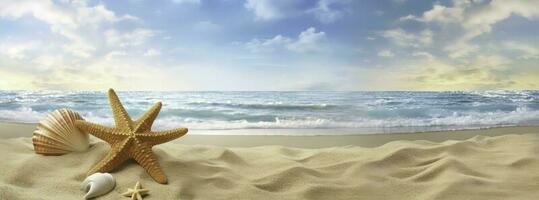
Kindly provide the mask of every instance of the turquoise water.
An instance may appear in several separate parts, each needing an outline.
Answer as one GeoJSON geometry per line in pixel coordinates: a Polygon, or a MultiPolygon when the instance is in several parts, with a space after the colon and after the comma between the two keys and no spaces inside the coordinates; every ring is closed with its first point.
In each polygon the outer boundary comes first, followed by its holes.
{"type": "MultiPolygon", "coordinates": [[[[117,92],[131,116],[138,116],[156,101],[163,101],[163,107],[155,125],[156,130],[180,126],[185,126],[193,130],[264,129],[363,129],[373,133],[379,130],[409,130],[413,131],[434,130],[447,130],[527,124],[539,124],[539,91],[486,91],[482,92],[117,92]]],[[[0,120],[14,122],[38,122],[46,113],[59,108],[68,108],[78,111],[85,119],[99,123],[112,124],[111,113],[105,92],[63,91],[0,91],[0,120]]]]}

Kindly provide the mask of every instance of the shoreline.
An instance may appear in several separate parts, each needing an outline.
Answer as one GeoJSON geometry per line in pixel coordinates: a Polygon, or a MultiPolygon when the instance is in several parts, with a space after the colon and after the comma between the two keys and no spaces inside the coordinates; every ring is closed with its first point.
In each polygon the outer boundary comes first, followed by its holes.
{"type": "MultiPolygon", "coordinates": [[[[539,134],[539,126],[511,126],[491,128],[444,131],[414,132],[416,133],[365,133],[330,135],[316,135],[308,134],[309,132],[346,131],[353,132],[353,130],[326,129],[307,129],[303,130],[273,129],[250,129],[228,130],[190,130],[188,134],[174,141],[174,143],[192,145],[209,145],[231,147],[240,147],[269,146],[273,145],[304,148],[318,148],[344,146],[377,147],[393,141],[407,140],[409,141],[424,140],[434,142],[442,142],[448,140],[465,140],[479,135],[486,136],[496,136],[514,134],[539,134]],[[269,135],[268,132],[274,132],[277,131],[302,131],[308,133],[304,135],[269,135]],[[258,132],[258,135],[253,135],[252,132],[258,132]],[[267,134],[259,134],[264,132],[267,134]]],[[[10,123],[0,122],[0,138],[31,137],[36,125],[35,123],[10,123]]]]}
{"type": "MultiPolygon", "coordinates": [[[[392,134],[426,133],[427,132],[450,132],[457,131],[480,130],[496,128],[517,127],[539,127],[539,122],[535,123],[513,124],[489,125],[477,125],[464,127],[456,126],[430,126],[426,127],[420,126],[385,127],[363,127],[355,128],[343,127],[333,128],[329,127],[313,128],[248,128],[226,129],[189,129],[190,132],[196,132],[197,135],[259,135],[282,136],[320,136],[329,135],[333,136],[356,135],[369,135],[392,134]]],[[[17,125],[26,126],[30,125],[35,126],[39,123],[35,122],[21,122],[0,120],[0,125],[17,125]]],[[[154,130],[158,131],[162,129],[154,127],[154,130]]]]}

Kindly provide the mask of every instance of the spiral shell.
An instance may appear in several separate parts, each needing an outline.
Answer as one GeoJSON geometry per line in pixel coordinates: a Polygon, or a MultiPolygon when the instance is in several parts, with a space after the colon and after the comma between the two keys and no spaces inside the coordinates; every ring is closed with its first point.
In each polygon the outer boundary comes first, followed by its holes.
{"type": "Polygon", "coordinates": [[[32,139],[35,152],[39,154],[50,155],[60,155],[75,151],[84,151],[89,148],[89,135],[76,127],[74,123],[77,120],[84,120],[77,112],[67,109],[58,109],[47,115],[44,119],[40,121],[36,129],[33,133],[32,139]]]}
{"type": "Polygon", "coordinates": [[[95,197],[100,196],[107,193],[113,189],[115,187],[116,183],[114,178],[111,174],[107,173],[99,173],[99,172],[93,174],[89,176],[83,181],[80,188],[86,192],[84,198],[87,199],[95,197]]]}

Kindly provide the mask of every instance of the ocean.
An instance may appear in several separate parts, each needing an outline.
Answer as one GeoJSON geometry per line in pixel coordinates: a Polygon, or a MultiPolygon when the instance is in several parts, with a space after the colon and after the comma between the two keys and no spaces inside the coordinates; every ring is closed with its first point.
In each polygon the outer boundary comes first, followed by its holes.
{"type": "MultiPolygon", "coordinates": [[[[163,101],[163,106],[153,128],[159,130],[181,126],[187,127],[191,130],[283,129],[294,130],[347,129],[346,133],[387,133],[471,129],[503,126],[526,125],[539,125],[539,91],[481,91],[429,92],[309,92],[142,92],[118,92],[119,97],[132,117],[137,117],[157,101],[163,101]]],[[[68,108],[77,111],[88,121],[112,125],[113,123],[107,97],[105,92],[81,91],[0,91],[0,121],[31,123],[37,122],[45,115],[55,109],[68,108]]],[[[327,134],[336,134],[340,131],[323,131],[327,134]]],[[[289,133],[303,133],[300,131],[290,131],[289,133]]]]}

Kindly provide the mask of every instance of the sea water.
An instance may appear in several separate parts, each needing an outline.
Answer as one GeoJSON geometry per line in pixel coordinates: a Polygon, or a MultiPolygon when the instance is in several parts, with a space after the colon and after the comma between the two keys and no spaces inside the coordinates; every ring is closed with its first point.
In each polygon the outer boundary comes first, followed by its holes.
{"type": "MultiPolygon", "coordinates": [[[[155,92],[142,91],[138,92],[118,92],[119,97],[133,119],[140,115],[157,101],[161,101],[164,105],[153,127],[158,130],[180,126],[184,126],[192,130],[272,129],[353,129],[346,133],[408,132],[438,130],[452,130],[503,126],[539,124],[539,91],[493,91],[423,92],[269,92],[155,92]]],[[[51,111],[60,108],[69,108],[79,112],[87,120],[112,126],[113,122],[106,93],[89,91],[0,91],[0,121],[32,123],[37,122],[51,111]]],[[[339,132],[327,131],[328,134],[339,132]]]]}

